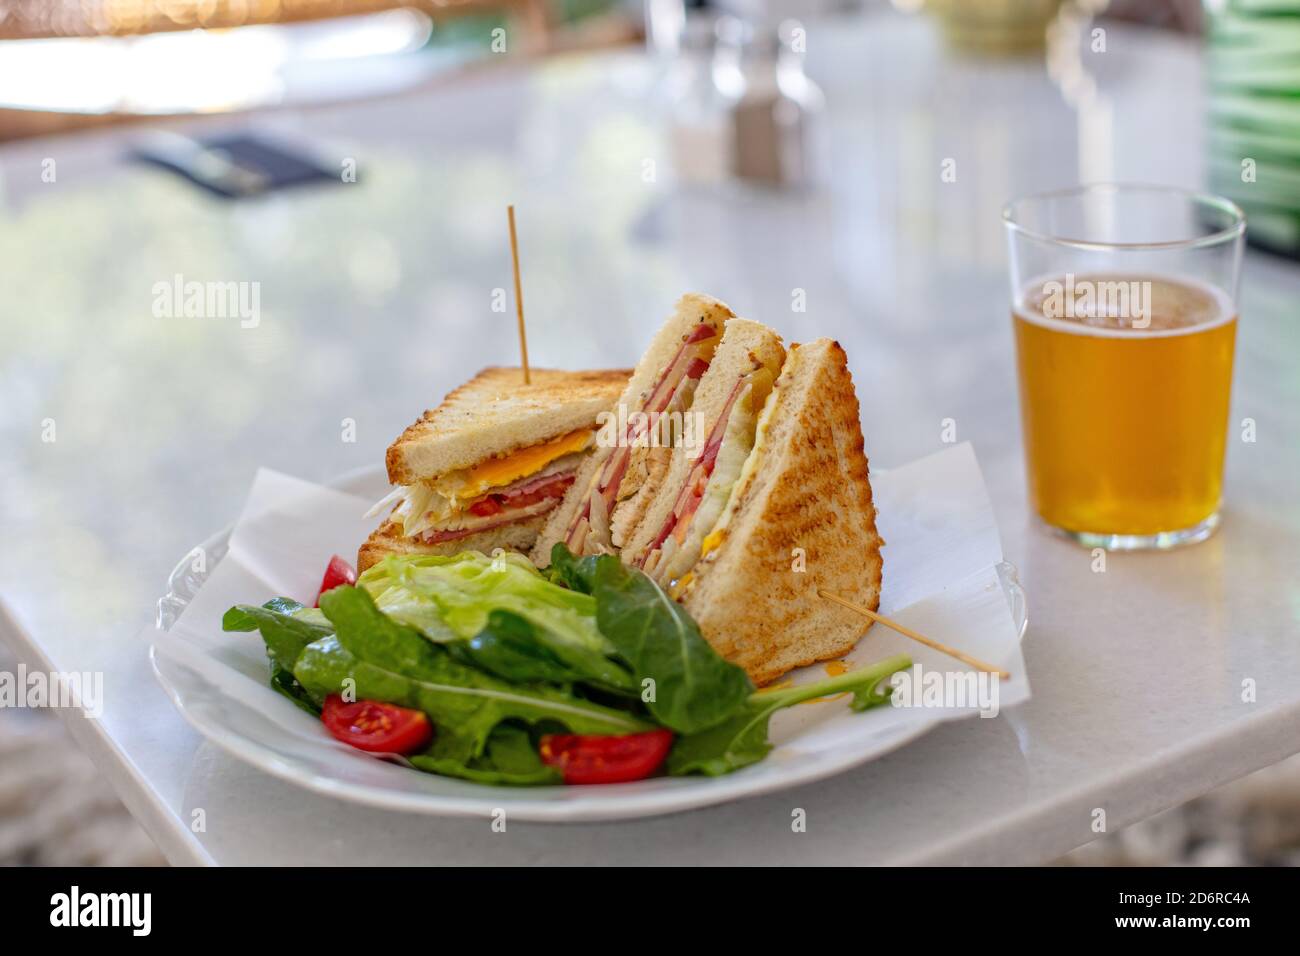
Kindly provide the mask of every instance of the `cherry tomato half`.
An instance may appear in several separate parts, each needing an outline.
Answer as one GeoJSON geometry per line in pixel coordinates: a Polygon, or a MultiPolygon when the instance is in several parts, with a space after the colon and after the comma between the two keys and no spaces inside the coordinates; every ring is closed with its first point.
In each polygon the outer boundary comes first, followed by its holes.
{"type": "Polygon", "coordinates": [[[561,770],[565,784],[601,784],[633,781],[648,777],[662,765],[674,740],[671,731],[658,729],[653,731],[621,736],[579,735],[569,734],[544,735],[539,745],[543,763],[561,770]]]}
{"type": "Polygon", "coordinates": [[[314,606],[318,608],[320,595],[339,586],[354,584],[357,577],[356,572],[350,564],[338,555],[333,555],[327,567],[314,606]]]}
{"type": "Polygon", "coordinates": [[[337,739],[358,749],[369,752],[408,754],[423,750],[433,738],[433,728],[426,714],[420,711],[374,701],[361,701],[346,703],[340,695],[331,695],[326,698],[322,713],[322,721],[329,733],[337,739]]]}

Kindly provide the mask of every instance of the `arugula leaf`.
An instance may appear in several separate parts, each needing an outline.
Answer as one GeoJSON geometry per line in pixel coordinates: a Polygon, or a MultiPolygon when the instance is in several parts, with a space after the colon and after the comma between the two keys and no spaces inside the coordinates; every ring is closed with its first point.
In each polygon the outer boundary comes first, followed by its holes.
{"type": "MultiPolygon", "coordinates": [[[[223,631],[251,631],[259,629],[258,617],[248,611],[251,606],[239,605],[229,609],[223,617],[223,631]]],[[[295,615],[306,607],[292,598],[278,597],[265,602],[260,608],[253,608],[252,611],[265,610],[284,615],[295,615]]]]}
{"type": "Polygon", "coordinates": [[[693,734],[719,724],[740,710],[754,688],[743,669],[724,660],[705,640],[690,615],[645,574],[627,566],[611,554],[596,557],[591,577],[599,627],[640,680],[653,679],[654,699],[645,701],[650,712],[660,723],[681,734],[693,734]]]}
{"type": "Polygon", "coordinates": [[[271,663],[270,686],[302,709],[316,716],[320,715],[319,702],[294,679],[292,669],[304,647],[333,631],[326,621],[324,625],[302,620],[294,616],[304,610],[304,606],[292,599],[281,597],[272,599],[260,607],[241,605],[230,608],[223,616],[223,630],[230,632],[260,631],[271,663]]]}
{"type": "Polygon", "coordinates": [[[884,703],[891,698],[887,680],[895,673],[911,667],[911,659],[906,655],[897,655],[864,668],[811,684],[771,691],[760,691],[750,695],[743,709],[725,722],[700,733],[678,738],[669,754],[666,767],[670,775],[702,774],[712,776],[725,774],[763,759],[773,749],[768,740],[769,721],[777,711],[804,701],[846,692],[854,693],[851,709],[861,711],[884,703]]]}
{"type": "Polygon", "coordinates": [[[526,730],[510,723],[502,723],[491,732],[482,756],[468,758],[464,755],[465,747],[459,739],[445,734],[439,734],[429,752],[409,757],[410,762],[419,769],[448,776],[454,776],[485,784],[529,786],[562,783],[560,770],[545,765],[541,760],[537,747],[526,730]]]}
{"type": "Polygon", "coordinates": [[[552,582],[562,585],[581,594],[591,594],[594,587],[595,571],[597,555],[590,555],[579,559],[575,557],[563,542],[557,542],[552,549],[550,566],[544,572],[552,582]]]}
{"type": "Polygon", "coordinates": [[[274,598],[262,606],[238,605],[229,609],[223,617],[222,626],[225,631],[246,631],[259,630],[266,645],[268,654],[274,664],[290,672],[303,648],[331,632],[331,627],[297,619],[293,615],[304,606],[288,598],[274,598]]]}
{"type": "Polygon", "coordinates": [[[291,671],[282,667],[272,660],[271,667],[270,687],[274,690],[287,698],[297,706],[315,717],[320,717],[320,708],[317,703],[306,690],[298,682],[291,671]]]}
{"type": "Polygon", "coordinates": [[[294,669],[294,676],[315,698],[342,691],[348,678],[354,681],[355,698],[383,701],[419,709],[433,720],[439,736],[449,735],[465,744],[459,759],[468,760],[481,756],[491,733],[503,720],[558,723],[575,733],[619,735],[651,729],[653,725],[626,712],[598,705],[563,689],[535,684],[512,684],[456,660],[446,649],[425,639],[419,632],[384,615],[363,588],[341,587],[321,596],[322,609],[337,631],[305,647],[294,669]]]}
{"type": "Polygon", "coordinates": [[[585,682],[613,692],[636,696],[638,684],[627,670],[601,653],[554,640],[549,633],[537,628],[526,619],[509,611],[493,610],[483,630],[467,643],[446,645],[452,652],[474,666],[512,682],[549,681],[562,684],[585,682]]]}

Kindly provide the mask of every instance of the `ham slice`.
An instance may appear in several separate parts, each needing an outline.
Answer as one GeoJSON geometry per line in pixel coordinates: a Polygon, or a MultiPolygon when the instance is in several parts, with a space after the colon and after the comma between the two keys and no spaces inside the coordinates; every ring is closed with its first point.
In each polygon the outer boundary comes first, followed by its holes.
{"type": "Polygon", "coordinates": [[[459,539],[544,513],[556,507],[575,478],[574,472],[548,474],[522,479],[479,500],[494,498],[500,510],[487,515],[478,516],[468,511],[463,514],[456,528],[433,528],[420,536],[426,543],[435,544],[459,539]]]}
{"type": "Polygon", "coordinates": [[[492,493],[502,498],[506,501],[536,492],[554,485],[558,490],[557,496],[561,497],[576,477],[576,469],[571,471],[541,474],[521,479],[492,493]]]}
{"type": "Polygon", "coordinates": [[[698,354],[697,344],[718,334],[712,326],[701,323],[678,349],[670,363],[664,368],[640,411],[646,413],[629,424],[623,439],[606,461],[589,499],[575,515],[566,534],[566,545],[575,549],[579,527],[584,521],[591,525],[592,501],[596,495],[602,496],[606,517],[612,513],[637,440],[649,426],[650,419],[666,410],[685,381],[697,382],[709,366],[709,362],[698,354]]]}
{"type": "Polygon", "coordinates": [[[708,438],[702,454],[692,469],[675,503],[674,507],[657,536],[636,565],[644,568],[649,554],[662,547],[672,532],[678,531],[677,540],[679,544],[702,499],[720,449],[732,411],[746,381],[747,375],[740,377],[730,393],[708,438]]]}

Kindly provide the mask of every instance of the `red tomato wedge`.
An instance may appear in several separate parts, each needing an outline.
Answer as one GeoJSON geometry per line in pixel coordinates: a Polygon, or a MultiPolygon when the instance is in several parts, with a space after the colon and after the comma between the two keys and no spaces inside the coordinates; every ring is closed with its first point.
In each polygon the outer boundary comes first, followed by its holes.
{"type": "Polygon", "coordinates": [[[433,727],[426,714],[420,711],[374,701],[361,701],[346,703],[340,695],[331,695],[326,698],[322,712],[322,721],[329,733],[337,739],[363,751],[381,753],[408,754],[423,750],[433,738],[433,727]]]}
{"type": "Polygon", "coordinates": [[[622,736],[579,735],[569,734],[543,735],[540,744],[540,755],[544,764],[560,769],[565,784],[604,784],[634,781],[647,778],[664,763],[673,741],[673,732],[663,729],[622,736]]]}
{"type": "Polygon", "coordinates": [[[503,509],[498,496],[493,496],[489,495],[477,501],[468,508],[469,512],[475,516],[484,517],[488,517],[500,513],[503,509]]]}
{"type": "Polygon", "coordinates": [[[355,584],[357,576],[355,570],[350,564],[338,555],[333,555],[327,567],[314,606],[318,608],[320,595],[336,587],[355,584]]]}

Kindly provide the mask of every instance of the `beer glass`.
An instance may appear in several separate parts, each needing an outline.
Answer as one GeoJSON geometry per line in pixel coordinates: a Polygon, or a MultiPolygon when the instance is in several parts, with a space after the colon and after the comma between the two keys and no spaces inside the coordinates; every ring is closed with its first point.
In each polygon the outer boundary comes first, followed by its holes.
{"type": "Polygon", "coordinates": [[[1086,546],[1113,549],[1167,548],[1203,540],[1218,527],[1237,316],[1236,297],[1245,225],[1242,211],[1228,200],[1168,187],[1107,184],[1081,187],[1012,201],[1003,210],[1010,255],[1010,285],[1029,496],[1038,515],[1048,525],[1086,546]]]}

